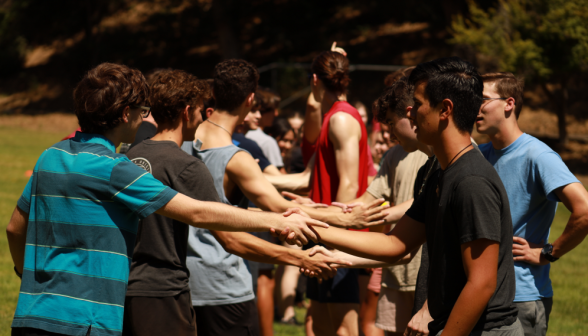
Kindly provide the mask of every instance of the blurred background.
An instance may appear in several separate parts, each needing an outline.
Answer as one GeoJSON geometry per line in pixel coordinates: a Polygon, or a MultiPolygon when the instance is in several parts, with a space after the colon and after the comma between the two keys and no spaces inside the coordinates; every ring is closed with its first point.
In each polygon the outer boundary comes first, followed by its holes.
{"type": "MultiPolygon", "coordinates": [[[[475,64],[482,71],[510,71],[524,78],[526,83],[525,106],[519,120],[523,130],[541,139],[557,151],[575,174],[587,185],[588,177],[588,0],[511,0],[507,1],[425,0],[400,1],[378,0],[323,0],[319,1],[297,0],[91,0],[0,0],[0,164],[2,189],[0,193],[0,218],[5,224],[27,179],[23,172],[31,168],[42,150],[77,128],[72,101],[73,88],[87,70],[103,62],[123,63],[146,72],[159,68],[183,69],[201,78],[209,78],[216,63],[227,58],[243,58],[255,64],[261,71],[260,84],[279,93],[282,98],[282,112],[303,111],[308,89],[307,68],[315,55],[330,48],[333,41],[347,51],[352,67],[349,101],[361,101],[368,107],[384,88],[383,80],[392,70],[445,56],[459,56],[475,64]]],[[[588,289],[583,264],[572,264],[561,270],[561,287],[569,292],[569,307],[555,306],[555,335],[586,334],[588,322],[588,289]]],[[[19,285],[8,270],[12,267],[5,238],[0,236],[0,303],[0,333],[8,332],[19,285]]],[[[488,141],[479,135],[475,135],[479,142],[488,141]]]]}

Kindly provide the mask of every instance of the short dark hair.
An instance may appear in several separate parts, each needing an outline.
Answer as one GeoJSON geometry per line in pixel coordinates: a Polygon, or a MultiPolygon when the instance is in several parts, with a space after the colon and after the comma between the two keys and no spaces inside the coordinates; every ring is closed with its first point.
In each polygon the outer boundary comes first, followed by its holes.
{"type": "Polygon", "coordinates": [[[277,140],[283,138],[289,131],[293,131],[296,138],[296,133],[294,131],[287,118],[282,116],[279,116],[274,119],[272,126],[267,128],[267,134],[271,136],[277,140]]]}
{"type": "Polygon", "coordinates": [[[127,66],[110,63],[102,63],[85,74],[74,90],[73,96],[74,100],[74,110],[81,128],[83,132],[90,133],[103,134],[119,125],[122,120],[122,113],[126,106],[139,105],[147,102],[149,94],[149,88],[143,75],[138,69],[132,69],[127,66]]]}
{"type": "Polygon", "coordinates": [[[214,79],[213,92],[217,109],[231,111],[237,108],[244,102],[248,95],[255,92],[257,88],[259,78],[259,74],[255,66],[247,61],[236,59],[232,59],[221,62],[215,66],[213,78],[214,79]]]}
{"type": "Polygon", "coordinates": [[[429,101],[431,106],[436,106],[445,99],[450,99],[453,103],[454,108],[453,113],[453,119],[456,126],[460,131],[471,133],[482,102],[483,88],[483,84],[482,79],[476,68],[471,64],[457,57],[449,57],[419,64],[412,72],[409,78],[409,82],[413,87],[422,82],[426,82],[425,95],[429,101]]]}
{"type": "Polygon", "coordinates": [[[214,83],[214,79],[207,79],[205,80],[207,84],[206,89],[208,99],[205,99],[203,103],[203,107],[201,110],[202,120],[204,121],[208,119],[207,115],[206,114],[206,109],[211,108],[215,109],[216,102],[213,96],[212,88],[214,83]]]}
{"type": "Polygon", "coordinates": [[[393,83],[400,79],[404,77],[409,77],[411,73],[415,68],[415,66],[411,66],[411,67],[404,68],[393,72],[386,76],[384,80],[384,85],[387,87],[391,86],[393,83]]]}
{"type": "Polygon", "coordinates": [[[380,96],[375,104],[376,120],[382,123],[386,123],[386,115],[389,110],[393,112],[398,118],[406,118],[406,107],[413,105],[412,93],[408,82],[408,78],[404,77],[395,81],[391,86],[387,87],[381,96],[380,96]]]}
{"type": "Polygon", "coordinates": [[[153,75],[150,85],[151,94],[150,100],[153,117],[158,124],[165,124],[170,125],[175,123],[180,117],[183,110],[189,105],[193,111],[199,105],[203,105],[204,101],[209,98],[210,92],[206,81],[197,79],[197,77],[181,70],[166,69],[160,71],[153,75]]]}
{"type": "Polygon", "coordinates": [[[262,114],[271,112],[272,114],[278,108],[281,100],[280,96],[271,90],[266,88],[259,87],[256,92],[256,99],[260,113],[262,114]]]}
{"type": "Polygon", "coordinates": [[[349,61],[346,56],[343,55],[338,52],[330,51],[323,51],[312,61],[311,70],[323,83],[327,89],[338,94],[346,93],[348,87],[351,81],[349,77],[349,61]]]}
{"type": "Polygon", "coordinates": [[[491,82],[496,83],[496,90],[500,97],[501,98],[507,98],[512,97],[515,101],[515,115],[518,120],[519,116],[523,106],[523,100],[524,80],[516,78],[515,75],[509,72],[496,72],[494,73],[488,73],[481,76],[484,83],[491,82]]]}

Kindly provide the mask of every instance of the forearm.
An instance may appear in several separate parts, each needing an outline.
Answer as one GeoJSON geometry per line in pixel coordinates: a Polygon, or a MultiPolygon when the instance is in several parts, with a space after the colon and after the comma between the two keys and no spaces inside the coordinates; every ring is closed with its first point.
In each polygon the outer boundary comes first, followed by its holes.
{"type": "Polygon", "coordinates": [[[264,175],[267,176],[281,176],[282,174],[280,170],[275,166],[273,165],[268,165],[263,171],[264,175]]]}
{"type": "Polygon", "coordinates": [[[291,192],[304,191],[309,189],[310,174],[306,172],[301,173],[293,174],[269,175],[264,173],[265,178],[278,190],[283,191],[289,191],[291,192]]]}
{"type": "Polygon", "coordinates": [[[380,233],[350,231],[331,227],[327,231],[317,227],[315,230],[318,234],[321,242],[328,246],[359,257],[375,260],[390,264],[398,262],[406,253],[406,246],[393,237],[380,233]]]}
{"type": "Polygon", "coordinates": [[[588,234],[588,214],[583,213],[579,214],[572,213],[566,226],[562,234],[553,243],[554,248],[552,253],[554,257],[560,258],[561,257],[572,250],[582,242],[588,234]]]}
{"type": "Polygon", "coordinates": [[[291,249],[278,245],[270,243],[264,240],[245,232],[212,232],[227,252],[237,255],[245,259],[253,261],[272,264],[293,265],[299,267],[302,265],[301,250],[291,249]]]}
{"type": "Polygon", "coordinates": [[[404,202],[398,205],[396,205],[392,207],[385,211],[388,213],[388,216],[385,217],[387,223],[395,223],[399,221],[405,214],[411,206],[414,200],[415,199],[411,199],[409,200],[404,202]]]}
{"type": "Polygon", "coordinates": [[[14,264],[18,272],[22,274],[23,272],[26,241],[26,236],[28,225],[28,214],[17,207],[16,206],[6,230],[9,248],[14,264]]]}
{"type": "Polygon", "coordinates": [[[367,258],[356,256],[345,252],[339,251],[334,252],[334,257],[339,258],[343,260],[348,261],[353,265],[350,266],[346,265],[342,265],[338,267],[353,268],[373,268],[386,267],[406,264],[410,263],[418,251],[418,249],[406,255],[396,262],[397,263],[392,264],[385,262],[367,258]]]}
{"type": "Polygon", "coordinates": [[[182,194],[178,194],[169,202],[157,211],[156,213],[185,223],[193,226],[212,230],[223,231],[247,231],[251,232],[264,231],[268,231],[276,225],[282,216],[278,214],[265,213],[254,211],[249,211],[217,202],[205,202],[192,199],[182,194]]]}
{"type": "Polygon", "coordinates": [[[478,321],[494,292],[496,286],[476,284],[468,281],[464,287],[453,308],[443,332],[443,335],[452,336],[469,335],[478,321]]]}
{"type": "Polygon", "coordinates": [[[349,180],[341,180],[339,184],[338,190],[337,192],[336,201],[344,203],[349,202],[357,198],[357,194],[359,187],[357,183],[349,180]]]}

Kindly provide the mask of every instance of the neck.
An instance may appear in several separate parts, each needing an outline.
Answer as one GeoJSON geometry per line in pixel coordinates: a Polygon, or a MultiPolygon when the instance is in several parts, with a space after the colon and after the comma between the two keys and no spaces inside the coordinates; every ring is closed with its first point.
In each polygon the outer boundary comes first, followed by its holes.
{"type": "Polygon", "coordinates": [[[504,122],[496,133],[492,134],[488,134],[491,140],[493,148],[498,150],[503,149],[507,147],[518,139],[523,133],[520,129],[517,122],[508,123],[504,122]]]}
{"type": "Polygon", "coordinates": [[[418,149],[424,153],[429,157],[433,156],[434,155],[433,146],[430,146],[423,143],[419,141],[417,147],[418,149]]]}
{"type": "Polygon", "coordinates": [[[207,119],[212,122],[216,125],[222,126],[225,130],[221,129],[217,127],[220,131],[226,134],[226,130],[232,134],[238,126],[242,124],[246,114],[238,113],[231,113],[224,111],[216,111],[207,119]]]}
{"type": "Polygon", "coordinates": [[[181,146],[184,140],[184,135],[182,129],[182,123],[180,120],[180,124],[176,127],[164,125],[158,125],[157,134],[151,138],[151,140],[158,141],[171,141],[175,143],[179,146],[181,146]]]}
{"type": "Polygon", "coordinates": [[[121,127],[116,127],[116,128],[109,131],[103,134],[102,135],[106,138],[113,143],[115,148],[118,148],[123,141],[122,142],[123,137],[122,135],[123,133],[121,127]]]}
{"type": "Polygon", "coordinates": [[[472,149],[473,146],[466,147],[471,144],[470,134],[466,132],[461,133],[456,130],[452,132],[443,132],[433,146],[433,150],[442,169],[444,170],[448,167],[450,163],[454,163],[463,155],[472,149]]]}
{"type": "Polygon", "coordinates": [[[347,101],[346,94],[342,94],[338,95],[332,92],[326,91],[324,92],[323,98],[321,102],[322,113],[324,114],[328,113],[334,103],[338,101],[347,101]]]}

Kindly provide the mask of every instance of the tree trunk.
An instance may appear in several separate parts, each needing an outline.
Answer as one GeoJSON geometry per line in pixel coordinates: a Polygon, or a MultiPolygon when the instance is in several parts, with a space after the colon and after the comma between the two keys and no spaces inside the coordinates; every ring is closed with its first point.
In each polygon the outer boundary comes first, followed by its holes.
{"type": "Polygon", "coordinates": [[[549,99],[553,109],[556,114],[558,118],[558,124],[559,142],[561,146],[567,144],[568,138],[567,125],[566,121],[567,109],[568,97],[567,84],[567,80],[563,79],[560,83],[562,88],[558,92],[554,93],[550,91],[545,83],[542,84],[542,88],[546,94],[549,99]]]}
{"type": "Polygon", "coordinates": [[[223,59],[240,58],[239,46],[233,32],[231,22],[232,24],[232,19],[228,14],[226,9],[228,6],[228,1],[224,0],[214,0],[211,8],[217,31],[219,38],[219,43],[223,59]]]}

